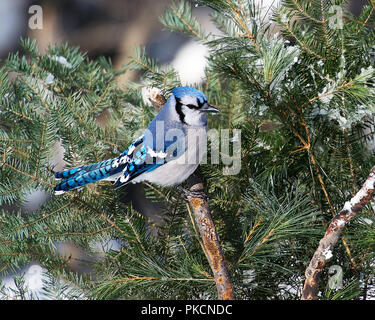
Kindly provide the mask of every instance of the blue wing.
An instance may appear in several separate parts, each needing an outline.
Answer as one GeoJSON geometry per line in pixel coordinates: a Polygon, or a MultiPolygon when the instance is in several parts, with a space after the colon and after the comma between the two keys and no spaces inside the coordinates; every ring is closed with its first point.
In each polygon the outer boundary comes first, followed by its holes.
{"type": "Polygon", "coordinates": [[[145,172],[149,172],[164,164],[167,159],[159,157],[153,156],[153,150],[149,147],[143,144],[141,144],[133,153],[129,158],[121,176],[119,177],[114,185],[115,190],[116,189],[127,184],[132,180],[145,172]]]}
{"type": "Polygon", "coordinates": [[[131,155],[127,155],[128,159],[127,163],[125,167],[121,176],[117,180],[114,186],[115,189],[125,185],[135,178],[144,173],[150,172],[163,165],[170,160],[175,159],[177,155],[176,151],[182,152],[186,149],[180,150],[185,147],[180,145],[180,149],[173,149],[172,147],[170,151],[169,147],[177,141],[171,141],[165,142],[164,147],[160,149],[154,150],[153,143],[148,143],[144,140],[143,136],[141,143],[133,149],[131,155]]]}

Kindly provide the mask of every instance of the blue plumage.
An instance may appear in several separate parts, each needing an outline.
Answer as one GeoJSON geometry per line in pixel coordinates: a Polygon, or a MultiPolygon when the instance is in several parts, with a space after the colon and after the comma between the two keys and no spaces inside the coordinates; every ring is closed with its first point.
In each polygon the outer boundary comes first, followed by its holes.
{"type": "Polygon", "coordinates": [[[180,183],[184,180],[195,170],[199,163],[177,164],[175,160],[176,152],[169,152],[169,147],[173,145],[175,140],[168,140],[168,132],[176,130],[183,134],[182,143],[179,156],[189,148],[195,152],[196,146],[185,144],[185,137],[189,128],[197,129],[204,128],[202,133],[206,139],[206,112],[220,112],[207,103],[207,98],[201,91],[187,87],[180,87],[172,90],[172,94],[165,105],[149,125],[143,135],[129,146],[125,151],[116,158],[103,161],[97,163],[66,170],[55,174],[56,179],[63,179],[54,189],[57,195],[99,180],[106,180],[115,181],[114,188],[118,188],[130,182],[139,182],[145,180],[162,185],[171,185],[180,183]],[[161,146],[158,142],[161,138],[163,142],[161,146]]]}
{"type": "Polygon", "coordinates": [[[207,101],[207,97],[200,91],[196,89],[189,87],[178,87],[171,90],[173,94],[176,98],[180,99],[185,96],[193,96],[199,99],[200,102],[203,103],[207,101]]]}
{"type": "MultiPolygon", "coordinates": [[[[135,168],[134,164],[137,159],[136,157],[131,158],[135,148],[143,142],[143,138],[142,137],[136,141],[117,158],[106,160],[101,162],[63,171],[55,173],[55,179],[66,179],[54,187],[54,189],[57,194],[63,193],[70,190],[81,187],[87,184],[100,180],[105,180],[122,172],[128,164],[134,168],[135,168]]],[[[139,161],[144,156],[139,153],[139,161]]],[[[136,167],[141,163],[137,162],[136,167]]]]}
{"type": "Polygon", "coordinates": [[[56,178],[61,178],[65,179],[57,185],[54,189],[57,194],[65,192],[85,185],[99,180],[105,179],[113,175],[121,172],[123,168],[119,166],[115,168],[113,164],[117,159],[110,159],[96,164],[85,166],[79,168],[56,173],[56,178]]]}

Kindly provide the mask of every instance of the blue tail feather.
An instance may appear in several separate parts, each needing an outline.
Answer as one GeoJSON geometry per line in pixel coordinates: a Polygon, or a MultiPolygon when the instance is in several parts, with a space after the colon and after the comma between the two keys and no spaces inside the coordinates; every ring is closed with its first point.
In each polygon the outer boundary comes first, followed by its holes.
{"type": "MultiPolygon", "coordinates": [[[[134,151],[143,141],[143,136],[139,138],[132,144],[117,158],[106,160],[96,163],[75,168],[55,173],[55,178],[64,180],[55,186],[54,190],[57,195],[83,186],[90,183],[100,180],[105,179],[124,171],[132,156],[134,151]]],[[[135,164],[131,164],[130,172],[134,173],[132,170],[139,166],[141,162],[136,162],[135,164]]],[[[142,148],[142,155],[139,155],[143,161],[145,157],[145,148],[142,148]]],[[[127,176],[129,175],[126,171],[124,175],[127,176]]]]}
{"type": "Polygon", "coordinates": [[[72,169],[69,169],[64,171],[58,172],[55,173],[55,178],[58,179],[66,179],[74,175],[81,170],[83,169],[81,168],[76,168],[72,169]]]}
{"type": "Polygon", "coordinates": [[[124,166],[125,165],[121,165],[113,166],[113,162],[118,161],[118,158],[107,160],[97,163],[72,169],[69,169],[62,172],[58,172],[54,175],[58,178],[66,179],[55,186],[54,190],[56,194],[63,193],[83,186],[90,183],[107,178],[122,171],[124,166]]]}
{"type": "Polygon", "coordinates": [[[66,179],[76,175],[78,172],[83,171],[90,171],[100,167],[105,166],[111,164],[116,159],[108,159],[110,160],[105,160],[100,162],[88,165],[66,170],[60,172],[56,172],[55,174],[55,178],[58,179],[66,179]]]}

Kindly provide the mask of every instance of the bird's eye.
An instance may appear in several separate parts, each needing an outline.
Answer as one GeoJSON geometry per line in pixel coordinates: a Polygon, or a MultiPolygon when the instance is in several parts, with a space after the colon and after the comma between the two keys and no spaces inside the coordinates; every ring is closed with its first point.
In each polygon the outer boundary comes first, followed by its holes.
{"type": "Polygon", "coordinates": [[[197,106],[192,104],[187,104],[186,106],[190,108],[191,109],[197,109],[197,106]]]}

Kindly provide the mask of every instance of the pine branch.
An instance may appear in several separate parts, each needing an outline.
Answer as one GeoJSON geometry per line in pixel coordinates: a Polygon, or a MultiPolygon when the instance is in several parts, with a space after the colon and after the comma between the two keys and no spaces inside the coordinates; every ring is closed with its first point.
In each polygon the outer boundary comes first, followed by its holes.
{"type": "Polygon", "coordinates": [[[301,298],[303,300],[312,300],[317,298],[320,275],[327,261],[332,256],[331,252],[337,243],[345,225],[368,204],[371,199],[375,189],[375,165],[371,170],[369,175],[362,187],[352,199],[345,203],[344,207],[332,220],[323,238],[320,240],[319,245],[315,252],[305,273],[306,278],[301,298]]]}

